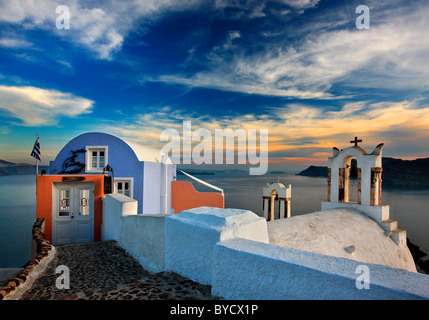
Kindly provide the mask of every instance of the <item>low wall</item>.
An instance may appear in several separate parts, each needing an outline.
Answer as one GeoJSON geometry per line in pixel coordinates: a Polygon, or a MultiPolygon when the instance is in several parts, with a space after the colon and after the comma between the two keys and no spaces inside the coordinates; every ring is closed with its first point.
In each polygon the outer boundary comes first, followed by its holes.
{"type": "Polygon", "coordinates": [[[35,280],[46,268],[55,255],[55,247],[51,245],[49,241],[45,239],[44,228],[45,218],[37,218],[32,230],[33,242],[35,243],[36,253],[32,258],[15,277],[8,282],[0,291],[0,300],[19,299],[24,292],[29,289],[35,280]]]}
{"type": "Polygon", "coordinates": [[[217,242],[232,238],[240,237],[265,242],[269,242],[266,220],[258,216],[254,213],[250,211],[237,209],[224,209],[205,207],[201,207],[188,210],[176,215],[171,216],[166,219],[165,231],[166,245],[166,268],[190,279],[204,284],[211,285],[212,279],[213,251],[217,242]]]}
{"type": "Polygon", "coordinates": [[[160,272],[165,270],[165,221],[166,215],[137,214],[137,201],[121,194],[108,194],[103,199],[103,212],[102,235],[102,240],[116,240],[120,246],[136,258],[139,262],[147,271],[155,273],[160,272]]]}
{"type": "MultiPolygon", "coordinates": [[[[110,236],[115,235],[119,245],[136,258],[146,270],[154,273],[169,270],[195,281],[212,286],[212,294],[227,299],[269,300],[278,299],[417,299],[429,299],[429,276],[422,274],[380,265],[366,264],[357,261],[272,245],[268,241],[266,221],[250,211],[201,207],[185,211],[177,215],[124,215],[119,211],[116,218],[111,217],[105,220],[114,223],[117,231],[111,232],[110,236]],[[370,289],[358,289],[355,284],[361,273],[357,272],[357,266],[368,266],[370,289]]],[[[113,226],[105,226],[105,230],[112,230],[113,226]]]]}
{"type": "Polygon", "coordinates": [[[101,240],[118,240],[121,233],[120,230],[120,226],[122,222],[121,218],[124,216],[133,215],[137,215],[138,202],[133,199],[121,194],[108,194],[102,198],[103,206],[103,214],[101,228],[101,240]]]}
{"type": "Polygon", "coordinates": [[[220,296],[226,299],[271,300],[297,299],[306,300],[348,300],[373,299],[377,300],[388,299],[429,299],[429,276],[400,269],[396,269],[380,265],[366,264],[352,260],[328,256],[300,250],[282,247],[244,239],[237,238],[217,243],[214,251],[212,283],[212,294],[220,296]],[[369,289],[357,289],[356,280],[362,274],[356,271],[359,265],[367,265],[369,272],[369,289]]]}
{"type": "Polygon", "coordinates": [[[117,241],[119,246],[120,246],[136,258],[145,270],[153,273],[157,273],[165,270],[165,220],[167,216],[163,215],[142,215],[130,215],[122,218],[120,229],[121,235],[117,241]]]}

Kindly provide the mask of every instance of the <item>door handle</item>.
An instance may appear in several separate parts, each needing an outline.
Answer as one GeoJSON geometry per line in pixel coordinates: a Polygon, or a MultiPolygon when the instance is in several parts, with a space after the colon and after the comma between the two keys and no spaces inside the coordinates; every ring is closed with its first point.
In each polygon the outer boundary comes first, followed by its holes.
{"type": "Polygon", "coordinates": [[[71,218],[72,219],[74,219],[74,215],[72,213],[71,218]]]}

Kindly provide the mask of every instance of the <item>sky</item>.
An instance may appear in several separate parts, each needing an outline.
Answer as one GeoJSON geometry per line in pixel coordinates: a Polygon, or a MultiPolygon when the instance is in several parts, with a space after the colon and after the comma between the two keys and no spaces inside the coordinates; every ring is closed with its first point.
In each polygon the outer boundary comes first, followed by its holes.
{"type": "Polygon", "coordinates": [[[47,164],[69,140],[85,132],[103,132],[159,149],[166,143],[159,140],[164,129],[177,129],[180,133],[184,121],[191,121],[193,130],[202,128],[214,133],[214,129],[269,129],[269,168],[288,168],[311,165],[325,165],[333,147],[346,148],[356,136],[364,141],[360,145],[370,153],[378,143],[384,143],[383,155],[407,159],[429,156],[429,18],[429,1],[370,0],[348,1],[322,0],[131,0],[78,1],[71,0],[0,0],[0,159],[17,162],[35,163],[30,155],[37,133],[40,137],[43,164],[47,164]],[[360,4],[369,7],[369,29],[358,29],[355,22],[362,13],[355,11],[360,4]],[[66,5],[70,13],[69,28],[64,28],[63,11],[57,11],[59,5],[66,5]]]}

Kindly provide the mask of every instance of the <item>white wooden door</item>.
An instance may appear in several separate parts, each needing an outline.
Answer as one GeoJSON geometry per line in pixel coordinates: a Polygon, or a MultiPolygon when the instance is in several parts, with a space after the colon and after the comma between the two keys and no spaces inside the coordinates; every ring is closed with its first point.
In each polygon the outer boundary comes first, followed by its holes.
{"type": "Polygon", "coordinates": [[[93,241],[93,232],[94,226],[93,222],[94,208],[94,188],[93,183],[79,182],[81,183],[60,183],[54,184],[53,193],[53,210],[52,239],[54,245],[59,245],[75,243],[85,243],[93,241]]]}

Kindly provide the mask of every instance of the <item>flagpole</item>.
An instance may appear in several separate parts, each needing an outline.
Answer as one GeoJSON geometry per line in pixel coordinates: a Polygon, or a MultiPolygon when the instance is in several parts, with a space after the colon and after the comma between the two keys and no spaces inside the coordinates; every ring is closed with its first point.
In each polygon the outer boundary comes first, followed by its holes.
{"type": "MultiPolygon", "coordinates": [[[[37,185],[38,169],[38,163],[39,161],[37,157],[36,159],[36,206],[37,204],[37,185]]],[[[39,140],[39,136],[37,133],[37,140],[39,140]]]]}
{"type": "Polygon", "coordinates": [[[39,140],[39,136],[37,133],[37,138],[32,151],[31,156],[33,156],[36,160],[36,182],[35,191],[36,200],[36,217],[37,215],[37,187],[38,173],[39,169],[38,166],[39,160],[41,160],[40,144],[39,140]]]}
{"type": "Polygon", "coordinates": [[[38,162],[39,162],[37,158],[36,160],[36,198],[37,196],[37,184],[38,170],[38,162]]]}

